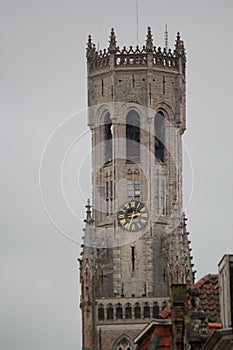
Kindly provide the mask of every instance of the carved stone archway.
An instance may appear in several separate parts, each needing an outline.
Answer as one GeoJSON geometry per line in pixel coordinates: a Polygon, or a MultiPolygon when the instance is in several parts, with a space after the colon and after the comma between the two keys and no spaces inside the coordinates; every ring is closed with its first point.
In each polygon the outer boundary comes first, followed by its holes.
{"type": "Polygon", "coordinates": [[[131,337],[130,337],[126,334],[124,334],[122,335],[116,339],[112,346],[112,350],[133,350],[134,348],[133,342],[131,337]]]}

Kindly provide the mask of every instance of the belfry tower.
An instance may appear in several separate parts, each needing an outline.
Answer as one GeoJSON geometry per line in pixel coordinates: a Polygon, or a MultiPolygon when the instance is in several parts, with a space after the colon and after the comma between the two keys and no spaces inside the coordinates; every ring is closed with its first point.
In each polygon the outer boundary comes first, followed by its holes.
{"type": "Polygon", "coordinates": [[[185,69],[186,61],[184,45],[178,32],[174,50],[154,47],[150,28],[148,28],[145,46],[119,49],[115,34],[112,28],[108,49],[98,52],[89,35],[87,48],[88,96],[88,122],[92,137],[92,209],[88,200],[84,234],[84,242],[80,262],[82,329],[83,350],[134,350],[133,339],[145,326],[151,320],[157,318],[159,314],[169,303],[171,284],[193,282],[193,276],[188,237],[182,206],[182,138],[186,125],[185,98],[185,69]]]}

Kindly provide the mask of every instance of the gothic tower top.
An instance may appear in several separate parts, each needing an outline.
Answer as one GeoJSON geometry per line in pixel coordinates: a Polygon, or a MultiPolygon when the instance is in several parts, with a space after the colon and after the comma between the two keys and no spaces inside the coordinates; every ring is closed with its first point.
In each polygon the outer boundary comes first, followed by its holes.
{"type": "Polygon", "coordinates": [[[141,47],[118,48],[114,28],[111,32],[108,47],[103,50],[98,50],[89,35],[86,52],[87,66],[88,125],[91,131],[92,157],[91,177],[92,181],[92,211],[89,200],[86,206],[86,215],[80,267],[83,350],[135,350],[133,339],[152,319],[160,320],[160,314],[169,304],[173,284],[192,284],[193,274],[186,220],[183,214],[182,136],[186,127],[186,81],[185,77],[186,55],[184,45],[178,32],[174,50],[154,46],[152,30],[148,27],[145,44],[141,47]]]}
{"type": "Polygon", "coordinates": [[[88,74],[91,75],[95,75],[99,72],[107,71],[113,68],[117,69],[117,68],[121,69],[124,67],[135,69],[141,67],[150,67],[155,66],[163,70],[169,70],[181,72],[185,74],[186,55],[183,41],[181,40],[180,33],[177,34],[174,50],[153,46],[153,39],[150,26],[148,27],[146,40],[146,44],[141,48],[137,45],[134,49],[131,45],[128,49],[124,46],[121,50],[117,44],[116,36],[113,28],[111,31],[108,49],[97,50],[95,45],[92,41],[91,35],[89,35],[88,40],[86,53],[88,74]]]}

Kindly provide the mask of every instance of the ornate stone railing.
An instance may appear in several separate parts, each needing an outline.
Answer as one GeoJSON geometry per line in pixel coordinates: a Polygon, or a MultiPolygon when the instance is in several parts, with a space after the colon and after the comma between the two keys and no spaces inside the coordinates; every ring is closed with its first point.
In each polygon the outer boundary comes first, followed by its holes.
{"type": "Polygon", "coordinates": [[[182,65],[183,74],[185,71],[185,64],[186,60],[183,42],[180,38],[180,34],[178,32],[174,50],[153,46],[152,34],[150,28],[148,28],[146,43],[141,49],[138,45],[134,48],[131,45],[128,49],[124,46],[121,50],[116,44],[116,37],[113,29],[112,28],[108,49],[97,51],[94,43],[92,43],[91,36],[89,36],[87,46],[87,56],[88,72],[92,73],[108,69],[120,69],[124,67],[150,67],[156,66],[165,69],[176,70],[180,70],[182,65]]]}

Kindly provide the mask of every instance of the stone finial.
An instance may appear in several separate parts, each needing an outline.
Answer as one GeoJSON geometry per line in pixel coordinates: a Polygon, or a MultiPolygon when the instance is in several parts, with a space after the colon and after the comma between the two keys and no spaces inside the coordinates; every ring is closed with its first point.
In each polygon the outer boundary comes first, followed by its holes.
{"type": "Polygon", "coordinates": [[[91,35],[89,35],[88,38],[86,53],[87,58],[88,58],[92,55],[93,47],[91,35]]]}
{"type": "Polygon", "coordinates": [[[85,206],[86,208],[86,219],[83,221],[89,224],[92,224],[94,220],[93,219],[91,215],[91,210],[90,199],[87,200],[87,205],[85,206]]]}
{"type": "Polygon", "coordinates": [[[109,43],[109,49],[110,53],[115,52],[116,50],[116,42],[117,44],[115,33],[113,28],[112,27],[111,31],[109,43]]]}
{"type": "Polygon", "coordinates": [[[92,48],[92,39],[90,34],[88,37],[87,48],[87,50],[91,50],[92,48]]]}
{"type": "Polygon", "coordinates": [[[185,59],[185,50],[183,40],[182,42],[180,34],[178,31],[175,45],[175,49],[177,53],[179,56],[183,56],[185,59]]]}
{"type": "Polygon", "coordinates": [[[152,51],[153,47],[153,40],[151,32],[151,28],[149,27],[148,26],[147,34],[146,43],[146,47],[147,51],[152,51]]]}

